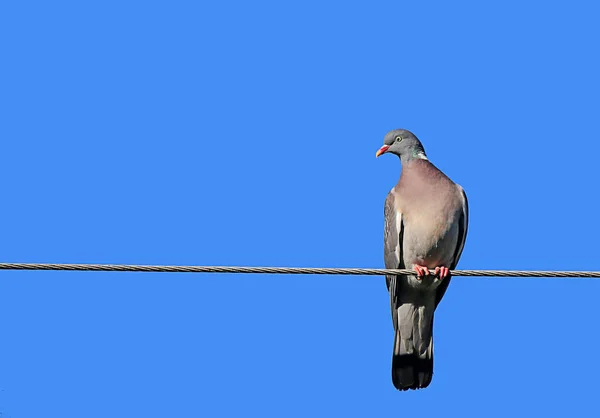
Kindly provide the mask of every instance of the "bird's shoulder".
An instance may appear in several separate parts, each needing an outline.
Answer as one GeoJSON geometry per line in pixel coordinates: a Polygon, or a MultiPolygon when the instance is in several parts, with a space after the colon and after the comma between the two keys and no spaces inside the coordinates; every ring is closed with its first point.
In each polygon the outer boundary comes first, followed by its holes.
{"type": "Polygon", "coordinates": [[[422,193],[426,194],[431,193],[443,194],[448,193],[459,193],[462,189],[440,169],[428,160],[414,160],[404,167],[399,181],[396,187],[396,194],[402,198],[414,198],[414,194],[418,193],[422,193]]]}
{"type": "Polygon", "coordinates": [[[385,212],[386,216],[399,211],[401,207],[401,202],[402,198],[401,193],[400,180],[398,183],[392,187],[386,197],[385,204],[385,212]]]}

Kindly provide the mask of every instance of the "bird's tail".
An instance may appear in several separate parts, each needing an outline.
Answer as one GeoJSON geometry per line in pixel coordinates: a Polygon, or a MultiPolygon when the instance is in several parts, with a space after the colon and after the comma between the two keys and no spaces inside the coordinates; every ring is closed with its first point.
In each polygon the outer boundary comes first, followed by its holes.
{"type": "Polygon", "coordinates": [[[433,374],[433,318],[434,306],[403,303],[397,309],[398,316],[397,327],[395,331],[394,349],[392,363],[392,378],[394,386],[399,390],[426,388],[430,384],[433,374]]]}

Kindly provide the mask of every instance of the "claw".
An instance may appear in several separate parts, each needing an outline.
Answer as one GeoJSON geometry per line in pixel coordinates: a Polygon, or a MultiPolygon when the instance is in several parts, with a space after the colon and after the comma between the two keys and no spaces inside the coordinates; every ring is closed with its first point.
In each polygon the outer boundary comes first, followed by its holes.
{"type": "Polygon", "coordinates": [[[433,273],[439,277],[439,280],[443,280],[445,278],[449,276],[449,269],[446,267],[442,266],[440,267],[436,267],[433,273]]]}
{"type": "Polygon", "coordinates": [[[418,265],[415,264],[413,267],[414,269],[417,273],[417,280],[421,280],[424,276],[429,275],[430,275],[429,269],[427,267],[418,265]]]}

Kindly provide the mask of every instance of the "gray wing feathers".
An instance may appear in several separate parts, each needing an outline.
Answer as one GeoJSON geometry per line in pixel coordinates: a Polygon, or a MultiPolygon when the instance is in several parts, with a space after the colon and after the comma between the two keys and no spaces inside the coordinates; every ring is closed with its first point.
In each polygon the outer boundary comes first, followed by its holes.
{"type": "MultiPolygon", "coordinates": [[[[452,262],[448,269],[452,270],[455,269],[463,251],[466,240],[468,225],[468,217],[469,213],[468,206],[468,202],[466,194],[461,186],[457,185],[455,186],[459,189],[462,206],[462,213],[459,219],[459,230],[457,244],[452,262]]],[[[452,279],[449,277],[441,283],[436,292],[436,307],[440,302],[444,295],[452,279]]]]}
{"type": "Polygon", "coordinates": [[[400,240],[400,232],[397,226],[401,223],[401,214],[397,213],[394,203],[395,197],[391,191],[387,197],[385,202],[384,211],[385,226],[384,229],[384,259],[386,268],[393,269],[397,268],[400,264],[402,247],[400,240]]]}
{"type": "Polygon", "coordinates": [[[459,190],[462,201],[462,214],[459,220],[459,233],[457,246],[455,254],[452,265],[451,264],[450,269],[454,269],[457,265],[463,251],[466,240],[468,229],[468,219],[469,215],[468,202],[466,194],[461,186],[457,185],[459,190]]]}
{"type": "MultiPolygon", "coordinates": [[[[400,268],[402,257],[402,246],[401,242],[402,226],[401,214],[396,211],[394,203],[395,196],[391,191],[386,198],[384,209],[384,218],[385,222],[384,231],[384,259],[386,268],[394,269],[400,268]],[[400,224],[400,231],[397,230],[400,224]]],[[[394,329],[397,329],[398,320],[398,316],[396,308],[397,304],[397,276],[391,275],[386,275],[386,284],[389,292],[391,312],[394,329]]]]}

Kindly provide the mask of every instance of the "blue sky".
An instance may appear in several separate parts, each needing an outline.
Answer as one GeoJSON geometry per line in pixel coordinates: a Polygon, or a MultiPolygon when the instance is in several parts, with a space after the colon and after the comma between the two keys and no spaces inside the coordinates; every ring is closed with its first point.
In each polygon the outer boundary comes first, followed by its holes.
{"type": "MultiPolygon", "coordinates": [[[[0,112],[2,202],[0,261],[35,262],[382,267],[383,201],[400,174],[396,157],[373,157],[388,129],[410,128],[422,140],[431,160],[467,190],[471,213],[469,235],[459,268],[498,269],[599,270],[597,204],[599,133],[598,7],[592,2],[185,2],[187,1],[3,2],[0,6],[0,112]]],[[[208,275],[54,272],[1,272],[0,277],[0,412],[3,417],[326,416],[542,416],[589,415],[597,409],[600,339],[596,332],[600,281],[575,280],[455,278],[435,318],[435,375],[429,389],[401,394],[392,387],[390,370],[393,336],[384,277],[208,275]]]]}

